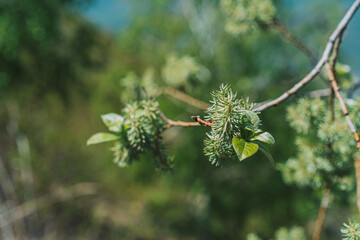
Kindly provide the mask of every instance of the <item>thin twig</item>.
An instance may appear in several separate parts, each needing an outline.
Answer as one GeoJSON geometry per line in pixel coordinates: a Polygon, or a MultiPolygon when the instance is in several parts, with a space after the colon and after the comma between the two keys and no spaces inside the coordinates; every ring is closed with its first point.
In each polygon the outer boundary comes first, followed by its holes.
{"type": "Polygon", "coordinates": [[[324,221],[326,216],[327,208],[328,208],[330,191],[329,189],[325,189],[323,192],[321,203],[318,214],[313,235],[313,240],[320,240],[320,238],[323,226],[324,221]]]}
{"type": "Polygon", "coordinates": [[[270,107],[275,106],[279,104],[294,94],[317,76],[324,65],[328,60],[336,39],[346,27],[360,5],[360,0],[356,0],[349,9],[329,38],[322,56],[314,68],[301,80],[290,89],[277,98],[264,104],[257,109],[258,111],[262,111],[270,107]]]}
{"type": "Polygon", "coordinates": [[[340,106],[342,110],[348,125],[350,129],[353,134],[356,141],[357,147],[360,151],[360,138],[358,133],[349,115],[348,109],[347,108],[345,102],[340,93],[340,89],[337,83],[334,72],[333,72],[331,67],[329,63],[327,62],[325,65],[331,84],[333,89],[334,89],[335,95],[339,102],[340,106]]]}
{"type": "Polygon", "coordinates": [[[167,95],[179,100],[192,106],[199,109],[206,110],[206,109],[211,106],[208,103],[204,102],[186,94],[185,93],[171,87],[166,87],[161,89],[159,95],[167,95]]]}
{"type": "Polygon", "coordinates": [[[304,44],[289,31],[287,29],[279,20],[275,18],[270,24],[270,26],[275,28],[290,42],[295,46],[309,58],[311,63],[314,64],[316,64],[316,59],[315,57],[309,48],[304,44]]]}
{"type": "Polygon", "coordinates": [[[201,119],[200,116],[192,116],[192,119],[201,125],[204,126],[212,127],[212,121],[206,121],[201,119]]]}
{"type": "Polygon", "coordinates": [[[160,133],[172,127],[178,126],[179,127],[191,127],[206,126],[210,126],[211,128],[211,123],[207,122],[203,120],[198,116],[194,117],[196,118],[195,120],[193,116],[192,119],[197,122],[191,122],[175,121],[171,120],[168,118],[166,116],[160,109],[158,109],[160,116],[167,124],[164,129],[161,130],[160,133]],[[198,121],[196,120],[201,119],[198,121]]]}
{"type": "MultiPolygon", "coordinates": [[[[337,39],[336,40],[335,45],[334,43],[333,53],[329,60],[332,70],[336,78],[336,75],[335,66],[339,51],[339,47],[341,43],[342,37],[345,30],[345,28],[344,28],[337,39]]],[[[329,102],[329,106],[331,113],[331,121],[334,121],[335,119],[334,105],[334,101],[335,95],[334,90],[330,81],[330,90],[331,92],[329,102]]]]}

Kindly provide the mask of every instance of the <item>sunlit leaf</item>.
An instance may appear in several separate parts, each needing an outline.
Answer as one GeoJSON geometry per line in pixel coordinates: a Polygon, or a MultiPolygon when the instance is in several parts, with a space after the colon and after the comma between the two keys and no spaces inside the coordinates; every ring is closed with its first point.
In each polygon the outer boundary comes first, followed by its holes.
{"type": "Polygon", "coordinates": [[[124,123],[124,119],[122,116],[115,113],[109,113],[107,114],[101,115],[102,120],[106,126],[109,130],[109,131],[116,132],[121,132],[123,123],[124,123]]]}
{"type": "Polygon", "coordinates": [[[267,132],[264,132],[256,136],[249,140],[253,141],[255,140],[269,144],[274,144],[275,142],[275,140],[271,134],[267,132]]]}
{"type": "Polygon", "coordinates": [[[240,161],[241,161],[251,156],[257,152],[258,150],[258,145],[255,143],[248,142],[243,139],[236,137],[235,136],[232,140],[232,143],[235,151],[240,161]]]}
{"type": "Polygon", "coordinates": [[[87,144],[88,145],[100,143],[114,141],[120,139],[120,136],[110,133],[96,133],[88,139],[87,144]]]}

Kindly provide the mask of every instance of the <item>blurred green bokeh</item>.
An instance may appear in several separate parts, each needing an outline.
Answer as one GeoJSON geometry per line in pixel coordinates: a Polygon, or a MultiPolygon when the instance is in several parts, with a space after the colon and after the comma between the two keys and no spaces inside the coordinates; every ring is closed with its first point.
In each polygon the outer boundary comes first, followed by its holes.
{"type": "MultiPolygon", "coordinates": [[[[279,227],[303,226],[310,237],[320,202],[319,193],[285,185],[279,172],[270,166],[266,158],[259,154],[240,163],[232,162],[220,168],[211,165],[203,153],[203,141],[207,128],[171,129],[165,133],[165,140],[175,157],[175,170],[173,174],[164,174],[154,169],[152,158],[146,157],[125,169],[117,167],[111,160],[110,144],[86,147],[86,140],[95,132],[105,130],[99,115],[109,112],[119,112],[127,102],[137,98],[126,86],[138,83],[147,71],[152,71],[153,86],[161,87],[171,84],[163,79],[164,67],[171,56],[190,56],[206,73],[206,81],[191,79],[183,84],[176,84],[177,88],[203,101],[211,99],[210,92],[223,83],[228,83],[240,96],[249,97],[250,101],[258,102],[276,97],[295,83],[312,68],[302,53],[282,39],[277,30],[267,29],[236,37],[225,32],[225,20],[217,0],[151,1],[128,1],[128,24],[114,35],[87,20],[78,10],[93,3],[86,0],[0,0],[0,212],[1,239],[244,239],[251,231],[266,239],[272,238],[279,227]],[[132,72],[138,76],[125,83],[128,72],[132,72]]],[[[321,1],[306,3],[305,21],[294,17],[284,1],[274,1],[278,16],[289,29],[309,46],[317,56],[321,53],[329,35],[344,12],[338,1],[321,1]]],[[[262,129],[272,133],[278,143],[270,149],[276,162],[283,162],[295,153],[294,134],[285,119],[286,105],[262,112],[262,129]]],[[[323,239],[339,239],[341,226],[354,208],[353,200],[334,203],[325,222],[323,239]]],[[[169,96],[159,96],[160,108],[171,119],[190,121],[192,115],[204,115],[203,111],[187,105],[169,96]]],[[[305,88],[309,90],[329,87],[325,82],[316,81],[305,88]]],[[[340,55],[341,60],[346,62],[346,56],[340,55]]]]}

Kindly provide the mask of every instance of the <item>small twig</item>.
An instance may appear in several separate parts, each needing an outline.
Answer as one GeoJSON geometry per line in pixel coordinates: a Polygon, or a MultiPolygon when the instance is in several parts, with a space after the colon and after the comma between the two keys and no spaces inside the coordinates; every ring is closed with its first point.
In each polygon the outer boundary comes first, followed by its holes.
{"type": "Polygon", "coordinates": [[[320,238],[323,226],[324,221],[326,216],[327,208],[328,208],[330,191],[329,189],[325,189],[323,192],[321,203],[318,214],[313,235],[313,240],[320,240],[320,238]]]}
{"type": "Polygon", "coordinates": [[[275,18],[270,24],[270,26],[276,28],[282,35],[285,38],[295,46],[309,58],[311,63],[314,64],[316,64],[316,59],[315,57],[309,48],[304,44],[289,31],[287,29],[279,20],[275,18]]]}
{"type": "Polygon", "coordinates": [[[329,63],[326,63],[325,65],[333,90],[334,88],[335,95],[339,102],[340,106],[342,110],[348,125],[350,129],[353,134],[357,144],[357,147],[360,151],[360,138],[358,133],[349,115],[348,109],[347,108],[345,102],[340,93],[340,89],[337,83],[334,72],[333,72],[331,67],[329,63]]]}
{"type": "Polygon", "coordinates": [[[168,119],[164,113],[159,109],[158,110],[162,119],[167,123],[169,123],[159,132],[161,133],[166,130],[170,128],[175,126],[182,127],[191,127],[206,126],[210,126],[211,128],[211,123],[203,120],[201,120],[199,116],[194,117],[193,115],[192,119],[197,122],[191,122],[175,121],[168,119]]]}
{"type": "MultiPolygon", "coordinates": [[[[288,30],[287,29],[279,20],[275,18],[270,24],[270,26],[274,27],[279,30],[283,37],[300,50],[303,54],[307,56],[311,65],[315,65],[317,63],[316,60],[315,56],[309,48],[299,39],[288,30]]],[[[326,84],[328,82],[326,78],[323,76],[321,72],[320,71],[319,76],[326,84]]]]}
{"type": "Polygon", "coordinates": [[[211,106],[207,103],[197,99],[176,89],[169,87],[165,87],[160,90],[159,95],[167,95],[179,100],[187,104],[199,109],[206,110],[206,109],[211,106]]]}
{"type": "Polygon", "coordinates": [[[192,116],[192,119],[201,125],[204,126],[212,127],[212,121],[206,121],[201,119],[200,116],[192,116]]]}
{"type": "MultiPolygon", "coordinates": [[[[339,47],[341,43],[342,37],[345,30],[345,28],[344,28],[337,39],[336,40],[335,45],[334,43],[333,53],[329,60],[332,70],[336,78],[336,75],[335,66],[339,51],[339,47]]],[[[329,106],[331,113],[331,121],[334,121],[335,119],[334,105],[334,101],[335,95],[334,90],[330,81],[330,93],[331,91],[329,102],[329,106]]]]}
{"type": "Polygon", "coordinates": [[[316,65],[310,72],[308,75],[307,75],[290,89],[277,98],[264,104],[257,109],[258,111],[262,111],[270,107],[275,106],[279,104],[294,94],[317,76],[324,65],[328,60],[336,39],[346,27],[360,5],[360,0],[356,0],[346,13],[333,32],[329,38],[322,56],[316,65]]]}

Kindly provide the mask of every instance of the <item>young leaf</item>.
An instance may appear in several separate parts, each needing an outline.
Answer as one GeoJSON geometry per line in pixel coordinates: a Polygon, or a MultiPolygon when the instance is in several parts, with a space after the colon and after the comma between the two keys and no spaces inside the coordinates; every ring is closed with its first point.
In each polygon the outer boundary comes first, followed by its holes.
{"type": "Polygon", "coordinates": [[[253,141],[257,140],[258,141],[269,144],[274,144],[275,142],[275,141],[273,137],[270,133],[266,132],[264,132],[256,136],[249,140],[253,141]]]}
{"type": "Polygon", "coordinates": [[[243,139],[237,138],[239,137],[235,137],[232,139],[233,147],[234,149],[240,161],[241,161],[251,156],[257,152],[258,150],[258,145],[254,143],[248,142],[247,142],[243,139]]]}
{"type": "Polygon", "coordinates": [[[121,132],[123,123],[124,123],[124,119],[122,116],[115,113],[109,113],[107,114],[101,115],[102,120],[106,126],[109,130],[109,131],[116,132],[121,132]]]}
{"type": "Polygon", "coordinates": [[[96,133],[88,139],[87,144],[88,145],[100,143],[114,141],[120,139],[120,136],[110,133],[96,133]]]}
{"type": "Polygon", "coordinates": [[[246,112],[245,110],[246,114],[248,117],[251,123],[255,129],[259,127],[260,123],[260,119],[256,113],[252,111],[246,110],[246,112]]]}
{"type": "Polygon", "coordinates": [[[259,148],[259,149],[269,160],[272,166],[274,166],[274,160],[270,152],[265,146],[265,145],[259,142],[255,142],[258,144],[259,148]]]}

